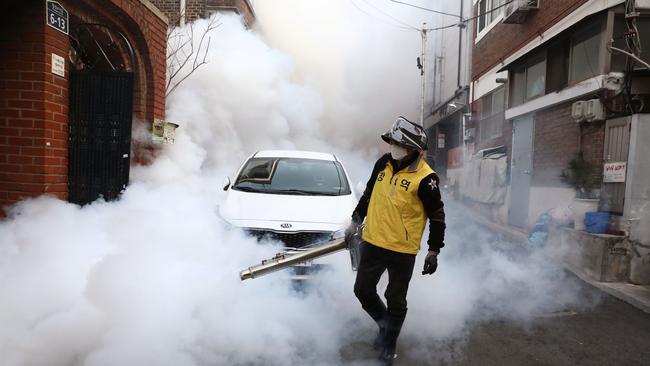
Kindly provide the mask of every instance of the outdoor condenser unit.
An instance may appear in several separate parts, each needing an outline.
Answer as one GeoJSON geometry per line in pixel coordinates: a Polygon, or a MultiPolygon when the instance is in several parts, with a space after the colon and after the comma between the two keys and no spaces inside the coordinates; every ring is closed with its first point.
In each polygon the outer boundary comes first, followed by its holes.
{"type": "Polygon", "coordinates": [[[525,22],[528,15],[529,11],[539,9],[539,0],[513,0],[505,6],[503,23],[510,24],[520,24],[525,22]]]}

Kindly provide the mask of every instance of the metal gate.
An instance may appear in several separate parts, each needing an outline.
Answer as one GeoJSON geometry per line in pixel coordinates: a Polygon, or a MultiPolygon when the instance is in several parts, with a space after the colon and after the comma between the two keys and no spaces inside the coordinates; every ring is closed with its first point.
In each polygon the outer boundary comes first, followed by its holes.
{"type": "MultiPolygon", "coordinates": [[[[606,121],[604,148],[604,163],[621,162],[627,162],[630,142],[630,117],[624,117],[606,121]]],[[[625,195],[625,181],[618,183],[603,183],[601,189],[600,210],[622,215],[623,214],[625,195]]]]}
{"type": "Polygon", "coordinates": [[[532,115],[530,115],[519,119],[513,120],[513,133],[511,175],[511,190],[508,220],[509,224],[517,227],[526,228],[528,219],[529,202],[532,168],[534,123],[532,115]]]}
{"type": "Polygon", "coordinates": [[[133,73],[120,71],[71,71],[70,82],[70,92],[68,158],[69,201],[78,204],[85,204],[102,197],[107,200],[115,200],[125,188],[129,179],[129,162],[133,100],[133,73]]]}

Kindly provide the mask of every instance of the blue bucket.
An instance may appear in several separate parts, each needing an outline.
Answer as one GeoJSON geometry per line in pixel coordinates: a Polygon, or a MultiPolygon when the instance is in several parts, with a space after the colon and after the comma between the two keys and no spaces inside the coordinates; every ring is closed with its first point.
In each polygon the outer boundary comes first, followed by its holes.
{"type": "Polygon", "coordinates": [[[608,232],[610,214],[607,212],[586,212],[584,222],[586,227],[586,231],[590,233],[600,234],[608,232]]]}

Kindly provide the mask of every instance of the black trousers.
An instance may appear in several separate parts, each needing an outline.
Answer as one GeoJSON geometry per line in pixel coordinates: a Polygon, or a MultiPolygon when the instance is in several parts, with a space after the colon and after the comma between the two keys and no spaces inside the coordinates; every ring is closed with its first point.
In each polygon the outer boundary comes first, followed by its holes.
{"type": "Polygon", "coordinates": [[[362,242],[361,257],[354,287],[354,292],[364,310],[375,309],[382,301],[377,293],[377,285],[383,272],[387,270],[389,282],[384,294],[387,302],[387,313],[398,318],[404,318],[407,312],[407,302],[406,298],[409,284],[413,271],[416,255],[400,253],[375,246],[366,242],[362,242]]]}

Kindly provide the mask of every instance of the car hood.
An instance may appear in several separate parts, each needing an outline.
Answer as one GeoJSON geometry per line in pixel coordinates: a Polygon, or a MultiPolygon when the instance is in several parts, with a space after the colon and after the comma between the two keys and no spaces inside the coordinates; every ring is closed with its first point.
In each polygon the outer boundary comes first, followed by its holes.
{"type": "Polygon", "coordinates": [[[230,189],[225,202],[219,209],[220,215],[230,224],[241,227],[250,228],[268,229],[278,231],[335,231],[345,227],[349,222],[351,214],[355,207],[357,202],[356,198],[353,194],[341,196],[314,196],[267,194],[237,191],[230,189]]]}

